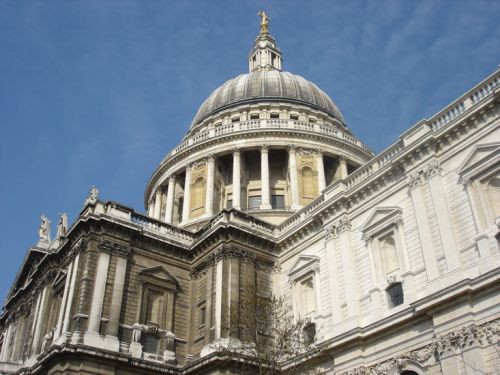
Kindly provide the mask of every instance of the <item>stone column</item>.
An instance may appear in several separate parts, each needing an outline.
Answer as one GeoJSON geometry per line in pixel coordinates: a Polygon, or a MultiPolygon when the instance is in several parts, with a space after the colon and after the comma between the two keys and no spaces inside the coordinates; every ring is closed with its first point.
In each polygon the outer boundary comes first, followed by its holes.
{"type": "Polygon", "coordinates": [[[175,175],[171,175],[169,178],[168,183],[167,196],[166,200],[165,221],[170,224],[171,224],[173,220],[174,197],[174,194],[176,179],[175,175]]]}
{"type": "Polygon", "coordinates": [[[113,287],[109,320],[106,327],[106,337],[108,349],[116,351],[119,351],[119,342],[117,337],[118,333],[124,288],[125,278],[127,267],[127,259],[123,256],[117,256],[117,261],[113,287]]]}
{"type": "Polygon", "coordinates": [[[186,168],[185,177],[184,194],[183,203],[182,218],[182,222],[183,224],[188,222],[190,218],[190,201],[191,179],[191,172],[192,168],[189,164],[186,168]]]}
{"type": "Polygon", "coordinates": [[[239,210],[241,209],[241,171],[240,154],[240,150],[233,150],[233,167],[232,190],[232,207],[239,210]]]}
{"type": "Polygon", "coordinates": [[[216,266],[216,278],[215,282],[216,286],[215,301],[215,340],[222,338],[227,337],[227,315],[229,310],[230,298],[229,286],[230,270],[230,259],[221,259],[216,266]]]}
{"type": "Polygon", "coordinates": [[[214,192],[215,176],[215,160],[214,156],[210,155],[207,160],[207,181],[206,190],[205,211],[206,216],[212,216],[213,214],[214,192]]]}
{"type": "Polygon", "coordinates": [[[336,229],[339,237],[341,257],[344,277],[344,284],[346,300],[347,313],[347,317],[351,318],[359,315],[359,302],[356,267],[350,235],[351,227],[350,221],[347,217],[343,217],[338,221],[336,229]]]}
{"type": "Polygon", "coordinates": [[[36,319],[36,324],[32,344],[32,354],[34,355],[39,354],[40,350],[42,336],[43,334],[42,329],[43,331],[43,325],[46,313],[49,289],[47,284],[42,291],[40,303],[36,319]]]}
{"type": "Polygon", "coordinates": [[[166,215],[167,194],[168,192],[168,185],[162,188],[162,193],[160,209],[160,220],[165,221],[166,215]]]}
{"type": "Polygon", "coordinates": [[[334,243],[336,234],[336,228],[333,226],[329,226],[325,232],[325,240],[326,256],[328,265],[328,269],[330,292],[330,298],[332,318],[333,325],[339,323],[342,321],[340,294],[340,289],[338,279],[338,265],[336,251],[334,243]]]}
{"type": "Polygon", "coordinates": [[[108,270],[110,259],[110,254],[106,252],[100,252],[96,272],[96,276],[94,284],[94,288],[90,312],[89,316],[88,331],[85,336],[85,341],[87,341],[87,334],[90,333],[99,334],[100,329],[102,306],[103,306],[108,270]]]}
{"type": "Polygon", "coordinates": [[[291,201],[291,209],[299,209],[300,207],[298,184],[297,164],[296,159],[296,151],[295,147],[289,147],[288,151],[289,155],[289,169],[290,179],[291,201]]]}
{"type": "Polygon", "coordinates": [[[72,302],[76,286],[76,280],[79,262],[80,254],[77,254],[73,263],[73,268],[71,272],[71,281],[65,306],[64,305],[65,311],[64,318],[62,326],[61,335],[68,331],[68,329],[71,317],[72,302]]]}
{"type": "Polygon", "coordinates": [[[9,362],[10,358],[9,348],[12,334],[12,328],[13,324],[11,323],[5,332],[4,340],[1,353],[0,360],[2,362],[9,362]]]}
{"type": "Polygon", "coordinates": [[[446,261],[448,272],[450,272],[460,267],[460,260],[458,252],[458,249],[447,203],[447,200],[442,183],[442,179],[440,173],[440,167],[437,161],[427,168],[427,175],[429,179],[429,185],[438,225],[441,236],[441,240],[446,261]]]}
{"type": "Polygon", "coordinates": [[[324,166],[323,154],[319,151],[316,155],[316,160],[318,175],[318,181],[319,195],[324,190],[326,186],[326,182],[324,166]]]}
{"type": "Polygon", "coordinates": [[[149,201],[148,212],[149,217],[153,217],[154,209],[155,211],[155,206],[153,201],[152,199],[149,201]]]}
{"type": "Polygon", "coordinates": [[[59,311],[56,327],[53,338],[54,343],[57,340],[61,333],[64,316],[66,306],[70,283],[71,283],[71,277],[73,262],[70,262],[67,268],[65,283],[61,305],[59,311]]]}
{"type": "Polygon", "coordinates": [[[340,178],[343,179],[347,178],[348,174],[347,163],[346,159],[344,157],[340,157],[339,160],[340,178]]]}
{"type": "Polygon", "coordinates": [[[26,319],[23,315],[18,319],[14,341],[13,349],[11,355],[11,361],[15,362],[20,360],[22,357],[22,349],[26,339],[25,335],[26,325],[26,319]]]}
{"type": "Polygon", "coordinates": [[[162,192],[162,188],[159,186],[158,185],[155,196],[154,211],[153,216],[155,219],[160,220],[161,210],[161,204],[162,192]]]}
{"type": "Polygon", "coordinates": [[[425,202],[422,190],[421,181],[421,177],[417,174],[408,176],[408,183],[412,200],[419,236],[420,234],[420,242],[424,260],[428,281],[431,281],[439,277],[439,271],[433,244],[431,230],[427,218],[427,214],[425,206],[425,202]]]}
{"type": "Polygon", "coordinates": [[[260,150],[261,154],[261,204],[260,209],[271,209],[270,200],[270,196],[269,173],[269,163],[268,158],[269,150],[267,146],[262,146],[260,150]]]}

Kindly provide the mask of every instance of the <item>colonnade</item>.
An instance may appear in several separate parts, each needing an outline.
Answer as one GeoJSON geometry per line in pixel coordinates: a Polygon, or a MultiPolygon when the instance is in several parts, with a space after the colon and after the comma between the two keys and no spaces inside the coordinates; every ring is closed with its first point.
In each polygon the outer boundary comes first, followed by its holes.
{"type": "MultiPolygon", "coordinates": [[[[174,198],[176,179],[176,174],[168,176],[168,185],[157,187],[154,199],[150,200],[149,209],[150,216],[158,220],[162,219],[162,206],[165,207],[164,222],[173,223],[174,198]]],[[[270,198],[271,197],[269,163],[269,146],[261,146],[260,151],[261,179],[261,210],[268,210],[272,208],[270,198]]],[[[297,163],[297,149],[293,147],[288,147],[288,168],[290,180],[290,192],[291,208],[296,210],[301,208],[299,193],[299,181],[297,163]]],[[[242,209],[241,194],[241,149],[234,149],[232,153],[233,159],[232,188],[232,207],[236,209],[242,209]]],[[[215,156],[211,155],[207,159],[206,192],[205,201],[205,217],[211,217],[214,213],[213,201],[215,178],[215,156]]],[[[192,164],[188,164],[185,169],[184,197],[182,211],[182,223],[188,222],[190,218],[190,205],[192,164]]],[[[326,187],[326,182],[323,155],[320,151],[315,153],[319,193],[326,187]]],[[[348,176],[347,163],[344,158],[339,158],[339,177],[344,178],[348,176]]]]}

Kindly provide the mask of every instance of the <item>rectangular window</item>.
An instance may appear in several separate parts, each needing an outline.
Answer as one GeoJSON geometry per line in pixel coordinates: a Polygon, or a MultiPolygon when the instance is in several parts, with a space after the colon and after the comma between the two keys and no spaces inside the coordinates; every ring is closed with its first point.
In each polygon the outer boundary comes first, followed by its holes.
{"type": "Polygon", "coordinates": [[[200,315],[199,324],[200,326],[204,326],[206,322],[206,306],[203,304],[204,305],[200,306],[200,312],[199,310],[200,315]]]}
{"type": "Polygon", "coordinates": [[[146,310],[145,323],[149,325],[155,325],[160,326],[160,320],[162,300],[163,300],[162,296],[159,292],[152,290],[147,290],[146,310]]]}
{"type": "Polygon", "coordinates": [[[232,119],[232,123],[236,123],[240,121],[240,118],[239,117],[235,117],[233,118],[232,119]]]}
{"type": "Polygon", "coordinates": [[[259,114],[251,114],[250,117],[251,120],[254,120],[259,119],[259,114]]]}
{"type": "Polygon", "coordinates": [[[250,196],[248,199],[248,208],[251,209],[255,209],[260,207],[261,203],[261,196],[259,195],[257,196],[250,196]]]}
{"type": "Polygon", "coordinates": [[[233,206],[233,204],[232,199],[228,199],[227,202],[226,207],[228,210],[232,208],[233,206]]]}
{"type": "Polygon", "coordinates": [[[284,209],[285,207],[285,199],[284,195],[271,195],[271,205],[273,209],[284,209]]]}
{"type": "Polygon", "coordinates": [[[300,289],[302,300],[302,312],[304,317],[314,313],[316,309],[316,305],[314,287],[313,278],[309,277],[300,283],[301,291],[300,289]]]}
{"type": "Polygon", "coordinates": [[[270,116],[271,119],[279,119],[279,113],[271,113],[270,116]]]}
{"type": "Polygon", "coordinates": [[[292,120],[297,120],[299,119],[298,115],[292,114],[290,116],[291,121],[292,120]]]}

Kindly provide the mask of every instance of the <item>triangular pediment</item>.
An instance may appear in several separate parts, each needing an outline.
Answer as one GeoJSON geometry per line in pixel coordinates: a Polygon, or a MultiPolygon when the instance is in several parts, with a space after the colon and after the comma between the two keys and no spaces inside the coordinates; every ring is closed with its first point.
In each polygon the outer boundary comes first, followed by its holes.
{"type": "Polygon", "coordinates": [[[36,269],[37,266],[46,255],[46,251],[36,247],[34,247],[29,249],[17,274],[13,284],[10,289],[8,294],[8,298],[15,294],[18,290],[22,289],[28,285],[31,280],[31,276],[36,269]]]}
{"type": "Polygon", "coordinates": [[[300,274],[310,268],[316,263],[319,263],[320,259],[318,256],[312,255],[301,255],[295,262],[292,266],[288,272],[288,276],[292,276],[298,274],[300,274]]]}
{"type": "Polygon", "coordinates": [[[139,276],[141,280],[154,283],[161,283],[161,284],[177,286],[179,284],[177,279],[163,266],[154,266],[156,267],[147,268],[139,271],[139,276]]]}
{"type": "Polygon", "coordinates": [[[56,288],[57,287],[63,283],[64,283],[67,274],[66,270],[59,270],[55,277],[53,281],[52,286],[56,288]]]}
{"type": "Polygon", "coordinates": [[[489,159],[493,162],[500,157],[500,142],[476,145],[472,151],[468,155],[462,163],[459,168],[458,172],[460,175],[469,174],[470,171],[476,169],[480,165],[485,164],[489,159]]]}
{"type": "Polygon", "coordinates": [[[401,208],[393,206],[394,207],[380,207],[376,208],[372,214],[368,218],[364,224],[361,228],[361,232],[366,232],[371,230],[379,226],[384,223],[391,221],[397,217],[401,215],[402,211],[401,208]]]}

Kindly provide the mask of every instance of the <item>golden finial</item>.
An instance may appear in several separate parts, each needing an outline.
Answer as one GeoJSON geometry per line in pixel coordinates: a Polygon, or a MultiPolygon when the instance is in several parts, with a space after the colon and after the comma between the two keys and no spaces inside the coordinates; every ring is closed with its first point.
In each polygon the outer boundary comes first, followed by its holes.
{"type": "Polygon", "coordinates": [[[264,12],[266,11],[261,11],[257,14],[261,17],[261,22],[260,26],[261,26],[260,34],[263,35],[268,34],[269,32],[268,27],[270,19],[266,13],[264,12]]]}

